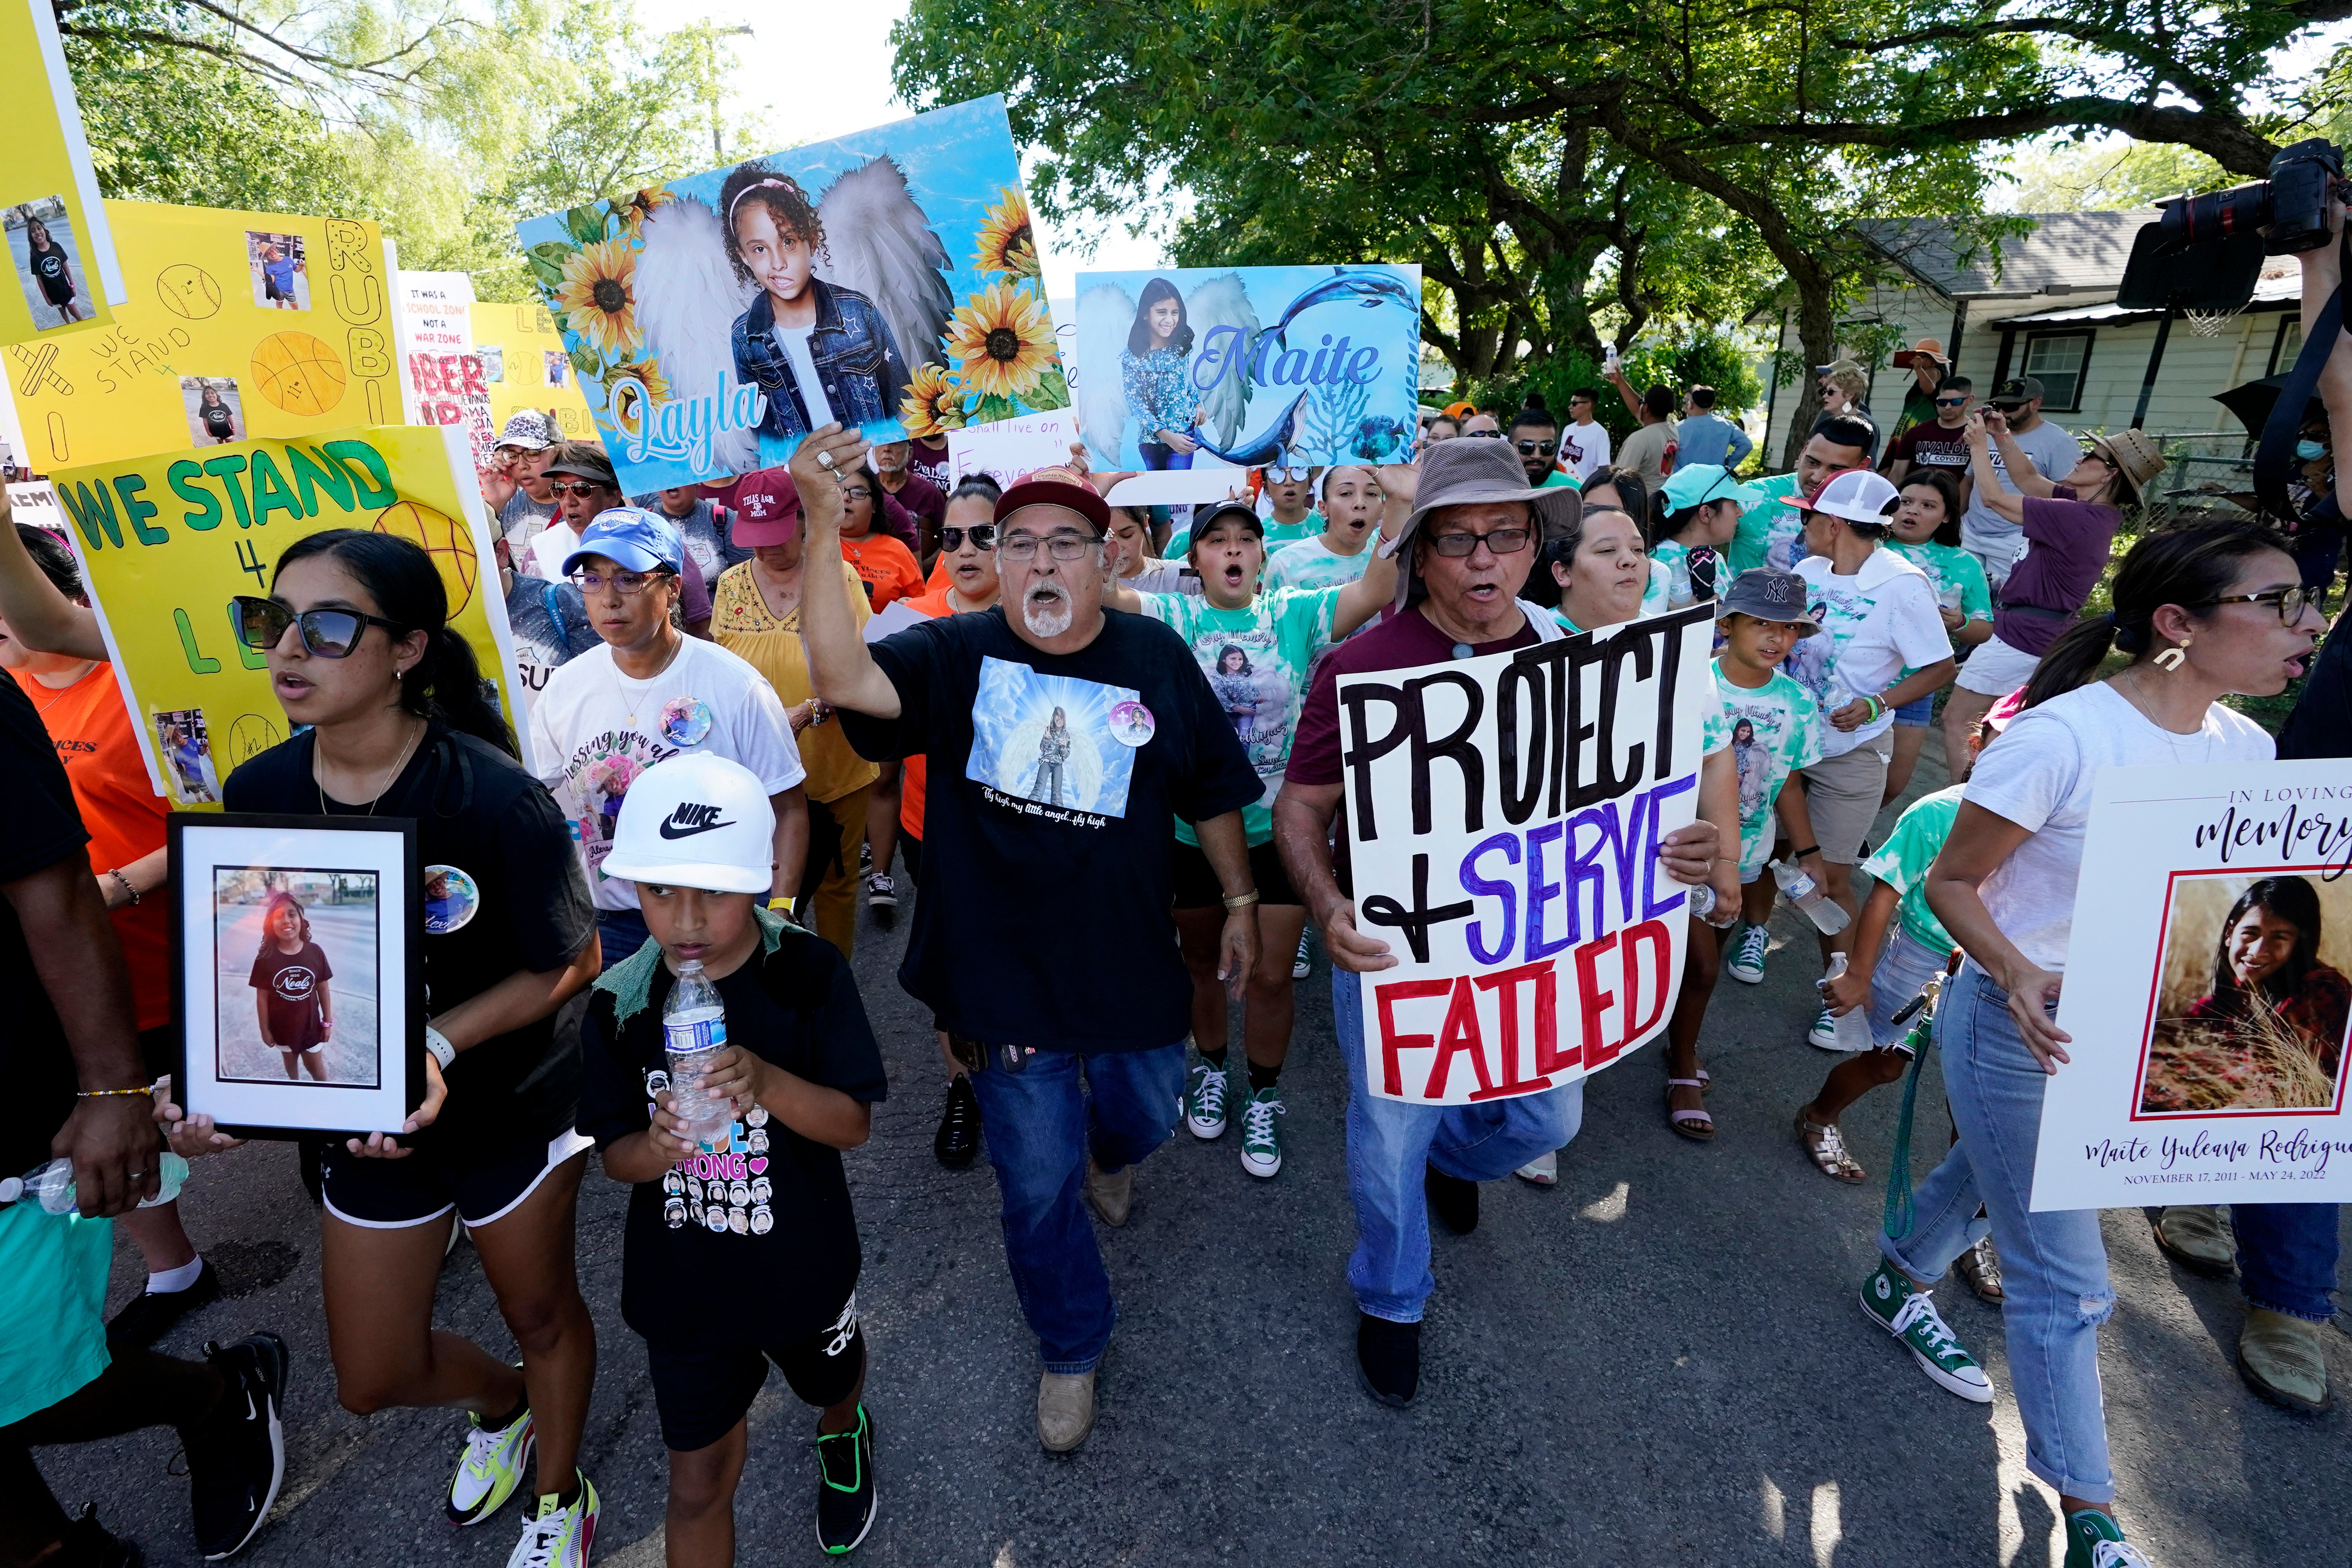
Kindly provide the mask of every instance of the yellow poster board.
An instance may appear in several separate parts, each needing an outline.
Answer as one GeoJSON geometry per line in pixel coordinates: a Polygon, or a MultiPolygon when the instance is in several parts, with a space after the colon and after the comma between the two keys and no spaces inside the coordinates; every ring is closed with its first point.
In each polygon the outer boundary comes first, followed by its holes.
{"type": "Polygon", "coordinates": [[[119,305],[128,298],[99,193],[73,86],[68,74],[50,0],[0,0],[0,61],[6,61],[7,91],[0,94],[0,132],[6,153],[0,160],[0,234],[4,234],[10,277],[0,291],[0,344],[38,337],[66,338],[110,321],[110,300],[119,305]]]}
{"type": "Polygon", "coordinates": [[[131,293],[106,329],[39,338],[2,350],[34,469],[50,471],[257,437],[283,438],[400,420],[402,408],[383,239],[375,224],[352,220],[107,201],[104,205],[131,293]]]}
{"type": "Polygon", "coordinates": [[[470,307],[472,331],[477,353],[498,361],[498,378],[488,381],[494,428],[501,429],[511,414],[529,407],[551,414],[565,439],[594,442],[599,437],[562,338],[549,312],[537,300],[523,304],[477,301],[470,307]]]}
{"type": "Polygon", "coordinates": [[[265,658],[244,649],[233,634],[228,604],[236,595],[267,595],[276,559],[293,540],[328,529],[356,528],[406,536],[427,550],[445,579],[452,623],[467,639],[484,673],[496,681],[504,715],[520,730],[511,637],[489,534],[462,429],[397,426],[333,429],[297,441],[259,440],[182,450],[58,472],[52,476],[127,708],[142,736],[152,784],[180,808],[218,808],[222,782],[239,763],[287,738],[289,724],[272,693],[265,658]]]}

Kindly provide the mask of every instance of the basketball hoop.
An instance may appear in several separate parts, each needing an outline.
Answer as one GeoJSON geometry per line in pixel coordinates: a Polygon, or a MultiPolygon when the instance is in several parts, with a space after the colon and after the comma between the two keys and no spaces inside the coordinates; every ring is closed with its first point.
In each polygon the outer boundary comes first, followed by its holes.
{"type": "Polygon", "coordinates": [[[2217,337],[2225,326],[2242,312],[2245,306],[2218,310],[2184,310],[2180,313],[2183,320],[2195,334],[2207,339],[2217,337]]]}

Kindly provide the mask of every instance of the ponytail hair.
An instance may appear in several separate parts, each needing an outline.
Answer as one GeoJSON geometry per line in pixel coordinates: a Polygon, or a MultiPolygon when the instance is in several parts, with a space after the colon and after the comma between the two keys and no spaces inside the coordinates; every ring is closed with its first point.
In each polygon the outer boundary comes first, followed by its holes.
{"type": "Polygon", "coordinates": [[[2248,558],[2264,552],[2291,552],[2285,540],[2268,528],[2247,522],[2200,521],[2163,528],[2142,536],[2125,557],[2112,585],[2112,612],[2078,619],[2045,651],[2027,686],[2023,707],[2028,709],[2091,681],[2111,649],[2122,651],[2137,662],[2157,650],[2152,616],[2167,604],[2182,607],[2203,619],[2212,601],[2229,593],[2248,558]]]}
{"type": "Polygon", "coordinates": [[[298,540],[280,553],[272,580],[289,564],[317,555],[331,557],[373,598],[383,617],[404,629],[426,633],[425,653],[400,679],[400,706],[416,717],[438,718],[450,728],[475,736],[511,756],[519,755],[512,736],[490,695],[470,645],[448,624],[446,587],[430,555],[414,542],[386,533],[351,529],[323,531],[298,540]]]}

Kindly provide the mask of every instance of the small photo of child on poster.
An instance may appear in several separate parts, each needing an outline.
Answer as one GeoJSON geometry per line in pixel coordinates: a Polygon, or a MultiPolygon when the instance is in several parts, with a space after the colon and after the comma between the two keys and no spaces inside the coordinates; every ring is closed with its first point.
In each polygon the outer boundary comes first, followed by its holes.
{"type": "Polygon", "coordinates": [[[193,444],[199,447],[226,444],[245,438],[248,435],[237,384],[233,378],[183,376],[180,384],[193,444]]]}
{"type": "Polygon", "coordinates": [[[300,235],[247,232],[247,238],[257,307],[306,311],[311,308],[305,255],[305,240],[300,235]]]}
{"type": "Polygon", "coordinates": [[[8,249],[37,330],[46,331],[88,320],[91,314],[82,265],[62,197],[53,196],[5,208],[5,224],[8,249]]]}

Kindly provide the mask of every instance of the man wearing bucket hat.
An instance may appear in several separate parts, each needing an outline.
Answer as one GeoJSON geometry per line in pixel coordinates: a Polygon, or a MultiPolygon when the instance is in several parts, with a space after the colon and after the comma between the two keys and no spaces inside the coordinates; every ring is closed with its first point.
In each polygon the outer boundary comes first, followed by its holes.
{"type": "MultiPolygon", "coordinates": [[[[1432,1289],[1427,1205],[1458,1234],[1475,1227],[1479,1181],[1496,1179],[1570,1141],[1581,1122],[1581,1083],[1464,1109],[1421,1106],[1375,1097],[1367,1089],[1360,1005],[1362,974],[1394,965],[1389,943],[1358,930],[1345,853],[1346,830],[1332,831],[1342,805],[1341,728],[1336,690],[1339,676],[1433,665],[1549,642],[1568,635],[1549,614],[1522,605],[1517,597],[1546,537],[1571,532],[1582,512],[1579,492],[1564,488],[1530,489],[1514,452],[1499,442],[1460,440],[1428,447],[1418,467],[1382,469],[1385,506],[1403,514],[1394,549],[1401,565],[1395,613],[1331,650],[1318,670],[1301,716],[1275,816],[1276,840],[1286,872],[1321,930],[1334,967],[1334,1011],[1339,1046],[1349,1069],[1349,1165],[1359,1233],[1349,1272],[1359,1307],[1358,1358],[1361,1382],[1379,1402],[1409,1405],[1418,1390],[1421,1317],[1432,1289]]],[[[1707,879],[1720,841],[1717,826],[1704,820],[1664,836],[1658,857],[1672,877],[1689,884],[1707,879]]]]}
{"type": "Polygon", "coordinates": [[[1950,751],[1956,736],[1963,747],[1995,700],[2026,684],[2043,652],[2063,633],[2105,573],[2125,506],[2135,506],[2168,465],[2159,443],[2136,426],[2095,438],[2061,479],[2045,479],[1998,415],[1979,411],[1970,416],[1968,433],[1978,503],[2021,531],[2024,544],[2006,579],[1996,585],[1993,637],[1979,644],[1959,673],[1943,718],[1948,755],[1965,758],[1966,751],[1950,751]],[[2012,489],[1995,482],[1994,451],[2012,489]]]}
{"type": "MultiPolygon", "coordinates": [[[[1003,492],[994,509],[1001,601],[990,609],[931,619],[868,646],[837,595],[806,595],[801,612],[815,696],[835,705],[848,740],[869,759],[927,758],[921,876],[900,984],[931,1010],[969,1074],[1000,1190],[1008,1268],[1041,1354],[1036,1431],[1049,1452],[1076,1448],[1093,1426],[1097,1371],[1115,1325],[1110,1283],[1081,1200],[1108,1226],[1124,1225],[1134,1195],[1134,1167],[1174,1131],[1193,990],[1177,944],[1170,820],[1189,820],[1220,892],[1219,976],[1235,996],[1257,962],[1257,919],[1241,811],[1263,793],[1239,738],[1181,637],[1155,620],[1103,607],[1109,507],[1073,469],[1034,472],[1003,492]]],[[[845,478],[867,450],[859,433],[829,426],[803,440],[790,462],[812,557],[837,551],[845,478]]]]}
{"type": "MultiPolygon", "coordinates": [[[[1824,635],[1801,640],[1787,659],[1787,670],[1813,698],[1822,715],[1821,759],[1798,771],[1831,896],[1846,912],[1848,930],[1819,939],[1822,960],[1846,950],[1856,909],[1851,870],[1880,807],[1893,750],[1894,710],[1937,689],[1953,676],[1954,662],[1933,586],[1919,567],[1881,543],[1889,536],[1900,493],[1885,477],[1860,468],[1832,475],[1811,498],[1784,502],[1803,514],[1806,557],[1797,564],[1812,614],[1824,635]]],[[[1837,1048],[1834,1025],[1825,1008],[1816,1016],[1807,1038],[1824,1048],[1837,1048]]],[[[1799,858],[1816,847],[1795,846],[1799,858]]]]}

